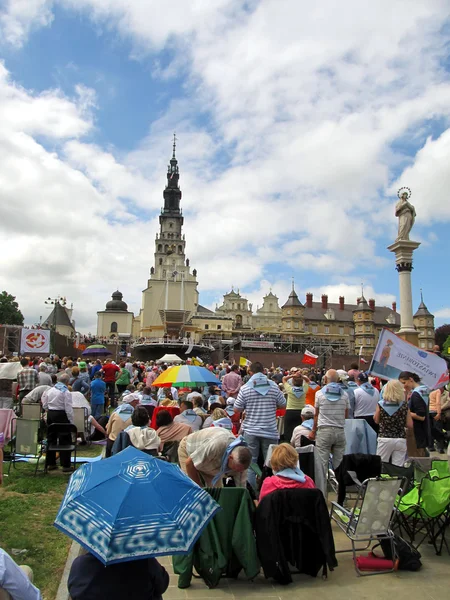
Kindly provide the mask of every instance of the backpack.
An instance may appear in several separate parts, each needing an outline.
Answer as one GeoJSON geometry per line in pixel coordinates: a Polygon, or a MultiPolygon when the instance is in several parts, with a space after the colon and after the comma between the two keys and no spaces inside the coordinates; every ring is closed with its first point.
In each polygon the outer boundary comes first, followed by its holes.
{"type": "MultiPolygon", "coordinates": [[[[395,547],[399,562],[398,567],[399,570],[418,571],[422,566],[420,552],[398,535],[394,534],[394,538],[393,542],[395,547]]],[[[389,539],[382,539],[379,545],[381,548],[386,559],[393,560],[391,548],[391,543],[389,539]]]]}

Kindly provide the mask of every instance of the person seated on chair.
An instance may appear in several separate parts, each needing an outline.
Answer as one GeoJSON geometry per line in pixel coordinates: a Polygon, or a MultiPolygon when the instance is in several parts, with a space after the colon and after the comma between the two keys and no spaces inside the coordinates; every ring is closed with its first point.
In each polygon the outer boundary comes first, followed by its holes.
{"type": "Polygon", "coordinates": [[[157,401],[154,397],[151,392],[151,388],[149,387],[144,387],[141,394],[140,395],[140,404],[143,405],[152,406],[156,407],[157,405],[157,401]]]}
{"type": "MultiPolygon", "coordinates": [[[[207,418],[204,422],[203,429],[206,429],[213,426],[215,422],[220,421],[223,419],[229,419],[229,426],[225,427],[231,431],[232,429],[232,423],[230,418],[227,412],[222,408],[215,408],[212,412],[207,418]]],[[[222,421],[223,425],[226,422],[222,421]]],[[[233,412],[234,414],[234,409],[233,412]]]]}
{"type": "Polygon", "coordinates": [[[112,448],[112,455],[114,455],[131,445],[140,450],[148,454],[155,456],[158,454],[158,450],[161,444],[161,440],[154,429],[149,428],[149,416],[147,410],[142,406],[136,406],[131,418],[132,424],[119,434],[116,439],[112,448]]]}
{"type": "Polygon", "coordinates": [[[124,397],[122,404],[114,410],[108,422],[106,430],[107,436],[107,442],[105,456],[107,458],[111,456],[111,450],[116,439],[120,432],[124,430],[132,424],[131,418],[135,408],[139,402],[139,398],[137,395],[130,393],[124,397]]]}
{"type": "Polygon", "coordinates": [[[270,461],[271,467],[274,475],[264,479],[260,492],[259,498],[260,502],[264,496],[280,489],[312,489],[316,487],[313,480],[302,472],[299,466],[299,456],[289,443],[282,443],[274,448],[270,461]]]}
{"type": "Polygon", "coordinates": [[[214,385],[209,387],[208,407],[211,411],[213,403],[214,404],[219,404],[220,406],[224,406],[226,405],[226,401],[221,394],[221,390],[216,386],[214,385]]]}
{"type": "MultiPolygon", "coordinates": [[[[92,416],[91,411],[91,406],[84,396],[81,392],[75,392],[71,392],[72,399],[72,403],[74,408],[83,408],[87,409],[88,418],[87,419],[88,425],[88,429],[87,433],[89,433],[91,439],[92,439],[96,431],[101,435],[96,436],[97,439],[104,439],[106,436],[106,431],[101,423],[100,423],[92,416]]],[[[105,424],[107,423],[107,419],[105,424]]]]}
{"type": "Polygon", "coordinates": [[[307,438],[313,429],[314,423],[315,408],[310,405],[306,405],[301,411],[301,415],[302,423],[294,428],[292,436],[290,442],[296,449],[301,447],[301,437],[303,436],[307,438]]]}
{"type": "Polygon", "coordinates": [[[188,425],[181,423],[175,423],[172,418],[169,412],[165,410],[160,410],[156,416],[156,430],[162,445],[169,442],[180,442],[183,438],[192,433],[192,428],[188,425]]]}
{"type": "Polygon", "coordinates": [[[194,408],[193,409],[196,414],[201,417],[203,421],[208,417],[208,415],[207,411],[203,408],[204,402],[203,398],[200,394],[194,395],[188,394],[187,398],[192,397],[193,406],[194,408]]]}
{"type": "Polygon", "coordinates": [[[13,559],[0,547],[0,600],[43,600],[40,591],[32,584],[33,574],[32,570],[26,565],[21,566],[17,565],[13,559]]]}
{"type": "Polygon", "coordinates": [[[135,600],[162,600],[162,594],[167,590],[169,583],[169,576],[165,569],[158,562],[155,558],[129,561],[106,566],[91,554],[87,553],[76,558],[72,564],[68,582],[68,589],[72,600],[122,600],[129,598],[135,600]]]}
{"type": "MultiPolygon", "coordinates": [[[[53,424],[74,423],[72,397],[67,386],[69,382],[69,375],[64,373],[59,376],[59,381],[53,388],[49,388],[42,396],[42,406],[47,412],[47,427],[53,424]]],[[[63,472],[71,472],[70,451],[60,451],[60,459],[63,472]]],[[[52,470],[57,469],[56,460],[56,452],[52,451],[47,451],[46,459],[47,469],[52,470]]],[[[57,437],[52,431],[48,436],[48,444],[52,445],[57,443],[57,437]]],[[[71,444],[71,437],[69,433],[64,441],[61,435],[59,439],[61,444],[71,444]]]]}
{"type": "Polygon", "coordinates": [[[193,409],[193,403],[187,400],[183,400],[180,405],[180,414],[174,417],[174,423],[181,423],[187,425],[191,427],[192,431],[199,431],[203,424],[203,420],[193,409]]]}

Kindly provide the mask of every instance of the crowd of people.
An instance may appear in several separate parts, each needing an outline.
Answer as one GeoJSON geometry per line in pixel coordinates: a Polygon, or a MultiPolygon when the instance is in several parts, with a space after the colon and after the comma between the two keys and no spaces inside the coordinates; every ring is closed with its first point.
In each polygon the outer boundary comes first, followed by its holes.
{"type": "MultiPolygon", "coordinates": [[[[14,408],[20,415],[21,405],[40,402],[48,424],[73,422],[73,406],[84,406],[88,409],[90,431],[86,434],[106,439],[105,459],[131,445],[144,452],[177,463],[185,474],[202,487],[220,487],[229,482],[238,487],[247,487],[256,501],[279,489],[313,489],[315,482],[301,471],[297,450],[305,445],[314,443],[326,474],[330,465],[335,471],[342,461],[347,443],[345,428],[347,419],[364,420],[377,436],[377,453],[383,461],[402,467],[408,456],[425,456],[430,451],[444,452],[448,443],[447,433],[450,429],[450,400],[447,386],[430,391],[413,372],[402,372],[397,380],[385,381],[371,377],[353,363],[348,371],[293,367],[289,370],[278,367],[265,368],[259,361],[245,367],[225,363],[204,365],[217,378],[214,384],[196,388],[162,387],[153,384],[170,365],[127,360],[116,364],[113,360],[60,358],[56,356],[43,359],[22,358],[20,371],[15,382],[0,379],[0,408],[14,408]],[[261,483],[256,466],[265,464],[269,448],[272,473],[261,483]]],[[[71,472],[70,453],[60,452],[62,471],[71,472]]],[[[48,451],[46,459],[49,470],[57,470],[56,455],[48,451]]]]}

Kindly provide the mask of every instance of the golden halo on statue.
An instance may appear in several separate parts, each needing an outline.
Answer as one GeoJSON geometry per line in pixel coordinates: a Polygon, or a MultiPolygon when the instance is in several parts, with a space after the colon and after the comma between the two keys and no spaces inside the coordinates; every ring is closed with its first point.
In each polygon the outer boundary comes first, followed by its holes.
{"type": "Polygon", "coordinates": [[[410,188],[405,186],[405,187],[400,188],[397,193],[398,198],[401,199],[401,196],[406,192],[408,196],[408,201],[412,194],[412,193],[410,188]]]}

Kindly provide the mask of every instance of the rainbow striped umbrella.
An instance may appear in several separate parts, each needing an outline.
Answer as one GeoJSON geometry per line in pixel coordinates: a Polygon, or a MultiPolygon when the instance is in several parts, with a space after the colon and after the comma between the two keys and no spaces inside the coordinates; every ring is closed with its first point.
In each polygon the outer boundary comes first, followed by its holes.
{"type": "Polygon", "coordinates": [[[170,367],[159,376],[152,384],[152,386],[163,387],[198,387],[215,384],[219,385],[220,383],[219,379],[210,371],[203,367],[188,365],[182,365],[180,366],[174,366],[170,367]]]}

